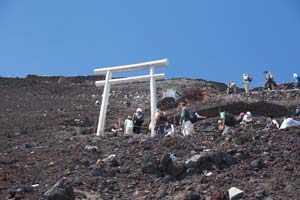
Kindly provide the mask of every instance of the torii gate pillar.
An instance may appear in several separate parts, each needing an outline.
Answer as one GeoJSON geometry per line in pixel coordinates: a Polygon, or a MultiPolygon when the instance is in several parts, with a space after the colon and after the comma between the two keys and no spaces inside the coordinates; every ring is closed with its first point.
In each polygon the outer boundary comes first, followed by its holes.
{"type": "Polygon", "coordinates": [[[154,67],[150,67],[150,94],[151,110],[151,137],[154,137],[156,133],[155,132],[154,121],[155,123],[155,113],[157,109],[157,105],[156,90],[156,85],[154,67]]]}
{"type": "Polygon", "coordinates": [[[97,136],[104,136],[104,130],[106,118],[107,108],[109,96],[110,88],[110,81],[112,77],[112,73],[109,71],[107,71],[106,74],[106,76],[104,88],[103,92],[101,105],[99,117],[98,122],[97,132],[97,136]]]}

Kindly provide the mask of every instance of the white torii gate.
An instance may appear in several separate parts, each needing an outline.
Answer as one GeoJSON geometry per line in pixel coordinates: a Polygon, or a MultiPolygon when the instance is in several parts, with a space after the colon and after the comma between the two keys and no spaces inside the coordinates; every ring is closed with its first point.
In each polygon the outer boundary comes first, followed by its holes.
{"type": "MultiPolygon", "coordinates": [[[[168,59],[163,59],[161,60],[154,61],[148,62],[135,64],[122,66],[95,69],[94,70],[95,75],[106,75],[106,79],[103,81],[96,81],[95,83],[96,87],[100,87],[104,85],[104,88],[102,98],[101,106],[98,123],[97,130],[97,136],[104,136],[104,131],[106,118],[107,108],[109,96],[110,89],[110,85],[126,83],[130,83],[138,81],[145,81],[150,79],[150,84],[151,116],[151,124],[154,124],[154,118],[155,112],[157,108],[156,89],[156,84],[155,79],[164,79],[166,74],[155,74],[155,68],[162,67],[168,65],[168,59]],[[150,75],[139,76],[124,78],[116,79],[112,79],[112,72],[118,72],[133,71],[147,69],[150,68],[150,75]]],[[[151,126],[151,137],[155,136],[154,126],[151,126]]]]}

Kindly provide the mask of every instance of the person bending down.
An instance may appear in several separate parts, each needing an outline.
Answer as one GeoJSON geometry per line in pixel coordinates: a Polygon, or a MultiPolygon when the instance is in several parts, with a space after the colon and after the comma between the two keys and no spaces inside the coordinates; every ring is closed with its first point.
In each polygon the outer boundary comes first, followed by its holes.
{"type": "Polygon", "coordinates": [[[232,130],[235,125],[235,120],[233,115],[229,113],[225,112],[221,112],[220,115],[221,122],[219,126],[219,130],[223,130],[222,135],[223,136],[224,136],[231,133],[232,130]]]}
{"type": "Polygon", "coordinates": [[[282,130],[289,129],[287,128],[294,127],[299,127],[300,129],[300,121],[295,120],[289,117],[289,118],[284,119],[284,120],[281,125],[280,128],[282,130]]]}

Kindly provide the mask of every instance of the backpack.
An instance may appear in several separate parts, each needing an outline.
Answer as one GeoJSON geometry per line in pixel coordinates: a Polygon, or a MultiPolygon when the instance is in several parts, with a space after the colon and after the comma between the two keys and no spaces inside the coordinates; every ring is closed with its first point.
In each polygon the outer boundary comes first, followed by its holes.
{"type": "Polygon", "coordinates": [[[247,78],[250,83],[252,80],[252,76],[250,75],[248,75],[247,78]]]}
{"type": "Polygon", "coordinates": [[[251,82],[252,80],[252,76],[248,74],[247,73],[244,77],[244,81],[248,81],[251,82]]]}
{"type": "Polygon", "coordinates": [[[144,121],[144,116],[142,115],[136,115],[134,121],[135,123],[142,124],[144,121]]]}
{"type": "Polygon", "coordinates": [[[272,76],[271,72],[268,72],[266,76],[267,80],[272,80],[273,78],[273,74],[272,76]]]}
{"type": "Polygon", "coordinates": [[[236,122],[235,123],[235,119],[233,115],[229,113],[226,112],[225,115],[225,125],[232,127],[234,126],[236,122]]]}

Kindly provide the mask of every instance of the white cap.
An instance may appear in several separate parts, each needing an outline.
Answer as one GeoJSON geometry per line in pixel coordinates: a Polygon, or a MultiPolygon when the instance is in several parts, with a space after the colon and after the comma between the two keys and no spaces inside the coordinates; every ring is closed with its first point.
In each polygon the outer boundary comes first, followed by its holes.
{"type": "Polygon", "coordinates": [[[298,76],[297,72],[296,74],[295,72],[293,75],[294,78],[297,78],[298,76]]]}
{"type": "Polygon", "coordinates": [[[137,108],[136,112],[142,112],[142,109],[141,108],[137,108]]]}
{"type": "Polygon", "coordinates": [[[246,114],[247,115],[252,115],[251,112],[248,111],[246,114]]]}

